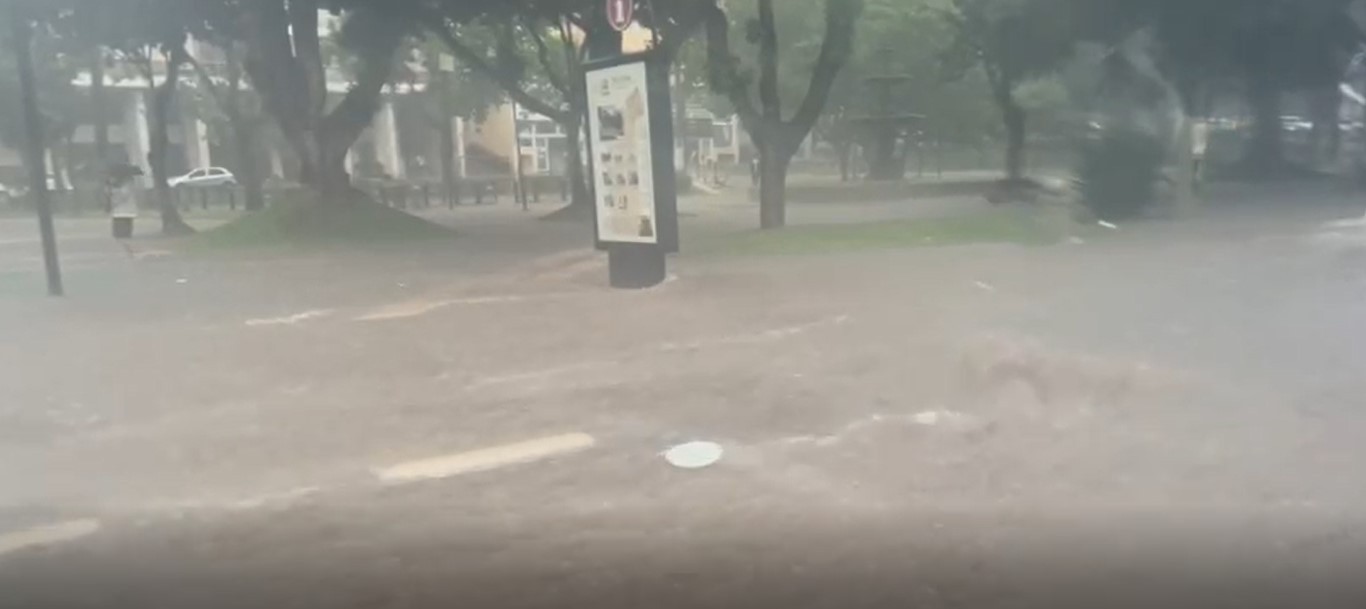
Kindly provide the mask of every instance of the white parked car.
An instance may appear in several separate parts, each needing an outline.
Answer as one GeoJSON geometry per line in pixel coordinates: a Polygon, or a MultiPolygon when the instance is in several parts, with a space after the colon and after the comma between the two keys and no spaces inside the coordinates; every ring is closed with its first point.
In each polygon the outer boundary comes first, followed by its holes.
{"type": "Polygon", "coordinates": [[[1284,130],[1291,132],[1306,132],[1313,129],[1313,123],[1299,116],[1291,115],[1286,115],[1281,117],[1284,130]]]}
{"type": "Polygon", "coordinates": [[[0,205],[9,205],[16,199],[23,196],[26,191],[24,189],[16,187],[12,187],[6,184],[0,183],[0,205]]]}
{"type": "Polygon", "coordinates": [[[201,187],[224,186],[235,186],[237,182],[234,175],[228,170],[217,167],[211,167],[197,169],[185,175],[167,180],[170,187],[201,187]]]}
{"type": "MultiPolygon", "coordinates": [[[[14,186],[4,184],[0,184],[0,202],[8,201],[28,195],[29,189],[27,180],[17,182],[14,186]]],[[[61,179],[55,176],[49,175],[47,179],[47,190],[50,192],[60,192],[72,190],[72,186],[68,181],[61,179]]]]}

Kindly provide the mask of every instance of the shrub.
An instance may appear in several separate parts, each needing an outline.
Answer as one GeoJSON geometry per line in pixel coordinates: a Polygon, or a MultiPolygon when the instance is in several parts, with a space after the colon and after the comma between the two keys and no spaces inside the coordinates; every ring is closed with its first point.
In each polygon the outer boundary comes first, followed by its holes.
{"type": "Polygon", "coordinates": [[[1082,143],[1077,180],[1083,204],[1099,219],[1110,221],[1130,219],[1143,213],[1155,201],[1164,157],[1163,145],[1159,139],[1150,134],[1124,129],[1103,129],[1082,143]]]}

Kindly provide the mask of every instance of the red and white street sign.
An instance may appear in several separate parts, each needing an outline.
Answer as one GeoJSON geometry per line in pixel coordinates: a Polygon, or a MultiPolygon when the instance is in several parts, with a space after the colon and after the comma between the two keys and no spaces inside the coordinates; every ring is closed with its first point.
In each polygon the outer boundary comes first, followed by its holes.
{"type": "Polygon", "coordinates": [[[607,19],[611,27],[617,31],[624,31],[629,28],[634,19],[634,0],[606,0],[606,9],[607,19]]]}

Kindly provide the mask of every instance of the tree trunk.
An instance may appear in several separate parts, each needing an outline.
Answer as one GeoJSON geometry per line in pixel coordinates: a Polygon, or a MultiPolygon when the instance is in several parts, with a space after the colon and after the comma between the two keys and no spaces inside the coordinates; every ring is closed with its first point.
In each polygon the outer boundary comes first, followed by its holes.
{"type": "Polygon", "coordinates": [[[1005,170],[1008,182],[1013,184],[1024,179],[1027,124],[1027,113],[1013,96],[1016,78],[1000,69],[1000,66],[986,65],[988,79],[993,96],[1001,114],[1006,133],[1005,170]]]}
{"type": "Polygon", "coordinates": [[[840,142],[836,147],[841,178],[842,183],[851,181],[851,158],[853,146],[847,142],[840,142]]]}
{"type": "Polygon", "coordinates": [[[443,199],[448,205],[452,203],[457,183],[456,150],[456,144],[454,130],[455,121],[446,110],[443,101],[442,118],[441,124],[438,129],[439,149],[441,168],[441,180],[443,188],[443,199]]]}
{"type": "Polygon", "coordinates": [[[760,127],[761,137],[755,139],[759,160],[760,229],[775,229],[785,226],[785,186],[789,159],[781,151],[780,139],[783,128],[779,90],[779,70],[778,45],[773,0],[758,0],[758,59],[760,76],[758,87],[762,123],[760,127]]]}
{"type": "Polygon", "coordinates": [[[1311,119],[1313,123],[1311,138],[1312,162],[1316,164],[1332,164],[1336,159],[1341,137],[1339,110],[1342,103],[1342,93],[1336,86],[1311,93],[1311,119]]]}
{"type": "Polygon", "coordinates": [[[64,184],[63,177],[66,172],[66,164],[63,152],[59,143],[53,142],[45,147],[45,155],[48,165],[47,171],[54,189],[59,191],[64,188],[64,184]]]}
{"type": "MultiPolygon", "coordinates": [[[[595,204],[591,166],[591,159],[584,158],[582,140],[588,119],[588,107],[587,92],[583,86],[585,75],[579,55],[569,47],[565,47],[566,76],[568,83],[568,111],[555,120],[566,133],[567,157],[567,177],[570,188],[570,205],[565,209],[582,210],[591,210],[595,204]]],[[[594,30],[588,44],[602,48],[594,49],[594,53],[605,53],[612,48],[619,49],[621,44],[620,35],[612,31],[594,30]]],[[[570,33],[567,22],[561,22],[561,32],[566,35],[570,33]]]]}
{"type": "Polygon", "coordinates": [[[578,121],[572,121],[572,125],[565,126],[567,138],[568,156],[567,178],[570,182],[571,196],[571,206],[593,206],[593,196],[589,184],[587,172],[581,148],[582,129],[578,121]]]}
{"type": "Polygon", "coordinates": [[[102,182],[106,177],[109,163],[109,126],[105,111],[107,100],[105,81],[105,64],[103,46],[95,45],[92,52],[91,65],[91,73],[92,81],[90,95],[92,118],[94,131],[95,159],[96,178],[102,182]]]}
{"type": "Polygon", "coordinates": [[[1195,119],[1182,110],[1179,118],[1180,122],[1177,133],[1175,157],[1177,163],[1174,202],[1175,212],[1182,216],[1187,216],[1197,207],[1196,186],[1198,177],[1196,166],[1197,161],[1193,149],[1195,141],[1194,133],[1195,119]]]}
{"type": "Polygon", "coordinates": [[[836,77],[851,55],[854,27],[860,13],[861,3],[856,0],[825,0],[825,32],[806,93],[789,122],[783,120],[779,90],[778,44],[773,0],[757,0],[758,16],[754,30],[758,44],[758,94],[759,108],[755,108],[746,77],[739,72],[729,47],[728,26],[725,13],[714,3],[703,10],[707,33],[708,65],[713,88],[729,98],[741,122],[759,151],[761,228],[778,228],[785,223],[785,182],[791,158],[824,112],[836,77]]]}
{"type": "Polygon", "coordinates": [[[1248,169],[1260,171],[1275,170],[1279,169],[1285,164],[1282,138],[1283,130],[1281,115],[1281,94],[1279,89],[1269,77],[1254,75],[1249,78],[1248,87],[1248,102],[1253,115],[1253,132],[1243,160],[1248,169]]]}
{"type": "Polygon", "coordinates": [[[311,174],[312,178],[308,183],[321,196],[324,204],[344,206],[357,202],[361,193],[352,184],[350,174],[346,171],[345,164],[346,149],[337,150],[336,148],[319,146],[319,153],[311,174]]]}
{"type": "MultiPolygon", "coordinates": [[[[1327,147],[1327,153],[1329,161],[1336,165],[1339,163],[1342,152],[1343,135],[1341,122],[1335,118],[1329,128],[1327,147]]],[[[1340,98],[1338,102],[1340,107],[1341,102],[1340,98]]]]}
{"type": "Polygon", "coordinates": [[[760,152],[760,229],[773,229],[785,227],[785,204],[786,182],[791,156],[778,149],[776,145],[767,145],[760,152]]]}
{"type": "Polygon", "coordinates": [[[456,160],[455,119],[451,108],[450,89],[447,71],[443,70],[440,53],[428,47],[422,50],[430,80],[428,91],[436,90],[436,107],[434,113],[427,113],[437,132],[440,172],[439,176],[442,184],[442,201],[449,206],[454,204],[454,195],[456,187],[456,160]]]}
{"type": "MultiPolygon", "coordinates": [[[[691,149],[692,143],[688,133],[687,108],[687,96],[681,78],[673,84],[673,120],[675,140],[681,153],[681,169],[687,173],[693,172],[691,149]]],[[[679,164],[676,158],[676,165],[679,164]]]]}
{"type": "Polygon", "coordinates": [[[257,125],[234,111],[226,113],[233,136],[234,153],[237,159],[239,184],[243,187],[245,210],[250,211],[258,211],[264,209],[265,201],[260,170],[256,152],[258,148],[256,133],[257,125]]]}
{"type": "Polygon", "coordinates": [[[183,219],[175,205],[173,194],[168,183],[169,178],[166,164],[169,147],[168,123],[171,106],[175,99],[180,68],[186,62],[187,52],[182,43],[171,50],[167,59],[167,75],[162,84],[153,87],[153,98],[151,139],[148,163],[152,171],[153,183],[162,223],[162,234],[169,236],[185,235],[195,232],[183,219]]]}
{"type": "Polygon", "coordinates": [[[257,160],[258,144],[259,116],[247,114],[242,101],[241,89],[243,72],[235,44],[219,42],[225,52],[228,77],[225,89],[218,87],[201,64],[193,60],[188,61],[199,77],[201,87],[211,93],[215,103],[226,118],[231,135],[231,147],[236,160],[238,182],[242,185],[245,198],[244,206],[247,211],[257,211],[264,209],[265,203],[261,177],[260,164],[257,160]]]}
{"type": "Polygon", "coordinates": [[[62,296],[64,291],[60,270],[58,253],[46,179],[47,170],[44,156],[43,143],[46,139],[37,94],[37,86],[32,57],[32,34],[31,23],[22,4],[10,2],[8,18],[10,22],[10,42],[14,55],[20,90],[23,119],[26,129],[23,145],[24,162],[27,167],[30,194],[38,216],[48,291],[50,296],[62,296]]]}
{"type": "MultiPolygon", "coordinates": [[[[257,109],[247,110],[243,101],[242,88],[244,72],[243,60],[239,52],[239,44],[228,41],[225,46],[228,76],[227,91],[218,96],[223,110],[233,134],[235,153],[238,159],[239,173],[239,182],[242,186],[244,195],[244,206],[247,211],[259,211],[265,208],[261,164],[258,160],[259,138],[262,121],[257,109]]],[[[215,91],[210,75],[201,72],[202,86],[215,91]]],[[[195,62],[196,69],[203,69],[195,62]]]]}
{"type": "Polygon", "coordinates": [[[258,93],[298,159],[301,180],[317,194],[317,203],[347,205],[363,199],[351,185],[351,177],[345,169],[345,156],[378,111],[383,89],[388,80],[395,54],[411,23],[405,16],[368,13],[356,23],[365,30],[366,45],[358,55],[354,82],[345,96],[328,110],[325,74],[318,31],[317,0],[291,0],[287,5],[281,0],[263,0],[248,4],[243,16],[248,52],[246,68],[258,93]]]}
{"type": "Polygon", "coordinates": [[[873,135],[873,153],[869,163],[870,167],[868,176],[868,180],[883,181],[902,180],[905,175],[905,156],[897,151],[900,138],[896,130],[892,130],[890,125],[885,125],[883,130],[873,135]]]}
{"type": "Polygon", "coordinates": [[[1025,166],[1027,121],[1027,113],[1012,97],[1002,106],[1003,118],[1006,130],[1006,153],[1005,164],[1007,179],[1011,182],[1018,182],[1024,179],[1025,166]]]}

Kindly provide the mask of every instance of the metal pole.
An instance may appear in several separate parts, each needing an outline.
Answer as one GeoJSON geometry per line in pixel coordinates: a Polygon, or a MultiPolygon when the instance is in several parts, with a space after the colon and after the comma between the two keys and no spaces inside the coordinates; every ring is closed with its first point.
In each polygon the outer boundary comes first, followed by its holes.
{"type": "Polygon", "coordinates": [[[514,168],[515,172],[514,179],[514,193],[515,201],[520,203],[523,211],[527,211],[528,209],[524,191],[524,173],[522,163],[521,124],[518,117],[519,104],[514,103],[512,108],[513,116],[513,131],[515,143],[514,162],[514,168]]]}
{"type": "Polygon", "coordinates": [[[10,0],[11,39],[14,49],[21,92],[21,100],[26,132],[24,151],[30,179],[30,190],[38,216],[48,291],[50,296],[62,296],[64,292],[46,178],[47,170],[44,155],[44,135],[38,104],[31,52],[32,33],[27,15],[17,0],[10,0]]]}
{"type": "Polygon", "coordinates": [[[942,139],[936,137],[935,144],[936,163],[938,178],[942,180],[944,176],[944,174],[942,144],[942,139]]]}

